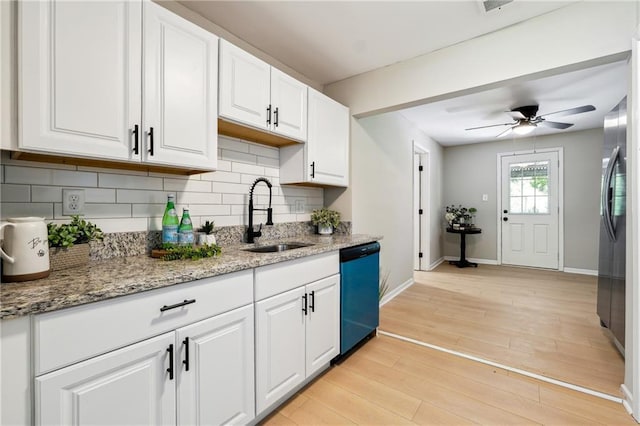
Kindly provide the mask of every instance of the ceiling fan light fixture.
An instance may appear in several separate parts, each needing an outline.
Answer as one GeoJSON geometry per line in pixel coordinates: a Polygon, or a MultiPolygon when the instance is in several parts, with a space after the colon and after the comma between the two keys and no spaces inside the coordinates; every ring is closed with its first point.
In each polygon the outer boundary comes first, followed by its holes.
{"type": "Polygon", "coordinates": [[[522,122],[512,128],[513,132],[518,135],[526,135],[534,131],[537,126],[535,124],[528,122],[522,122]]]}

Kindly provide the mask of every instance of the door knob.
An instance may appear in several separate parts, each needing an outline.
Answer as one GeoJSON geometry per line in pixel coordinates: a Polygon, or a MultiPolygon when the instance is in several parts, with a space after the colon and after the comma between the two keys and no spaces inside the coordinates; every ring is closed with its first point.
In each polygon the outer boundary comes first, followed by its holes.
{"type": "Polygon", "coordinates": [[[507,217],[503,217],[503,221],[506,222],[508,221],[508,218],[507,217]]]}

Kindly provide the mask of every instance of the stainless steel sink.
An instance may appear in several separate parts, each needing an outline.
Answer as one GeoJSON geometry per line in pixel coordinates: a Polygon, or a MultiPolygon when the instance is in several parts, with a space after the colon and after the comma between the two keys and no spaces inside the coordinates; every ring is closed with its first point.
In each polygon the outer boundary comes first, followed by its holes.
{"type": "Polygon", "coordinates": [[[310,244],[295,242],[285,243],[277,244],[262,246],[246,249],[245,250],[250,252],[259,253],[272,253],[286,251],[306,247],[313,245],[314,244],[310,244]]]}

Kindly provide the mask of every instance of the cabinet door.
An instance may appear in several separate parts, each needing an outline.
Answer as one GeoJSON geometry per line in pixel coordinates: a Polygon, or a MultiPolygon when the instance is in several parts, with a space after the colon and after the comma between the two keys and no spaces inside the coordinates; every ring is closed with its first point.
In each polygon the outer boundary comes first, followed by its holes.
{"type": "Polygon", "coordinates": [[[349,110],[344,106],[313,89],[309,87],[309,106],[307,150],[306,165],[312,169],[306,174],[310,177],[310,181],[314,183],[338,186],[348,186],[349,144],[349,110]]]}
{"type": "Polygon", "coordinates": [[[307,85],[304,84],[277,69],[271,68],[271,103],[273,110],[272,131],[287,137],[303,141],[307,141],[307,85]]]}
{"type": "Polygon", "coordinates": [[[19,149],[76,156],[126,160],[132,158],[130,141],[135,124],[140,123],[141,51],[141,3],[128,1],[90,2],[62,1],[19,2],[20,96],[19,149]]]}
{"type": "Polygon", "coordinates": [[[255,417],[254,381],[254,321],[253,304],[214,317],[177,330],[176,339],[176,347],[180,348],[177,364],[178,374],[178,424],[193,425],[247,424],[255,417]]]}
{"type": "Polygon", "coordinates": [[[239,48],[224,40],[220,40],[219,109],[219,116],[261,129],[270,129],[268,121],[274,118],[272,112],[268,115],[268,108],[270,104],[270,75],[271,69],[270,65],[239,48]]]}
{"type": "Polygon", "coordinates": [[[217,167],[217,80],[218,37],[152,2],[144,2],[144,90],[143,117],[144,161],[152,163],[212,170],[217,167]]]}
{"type": "Polygon", "coordinates": [[[175,381],[170,379],[168,371],[171,356],[167,350],[174,341],[174,333],[171,332],[91,359],[35,378],[36,425],[166,425],[175,424],[175,381]]]}
{"type": "Polygon", "coordinates": [[[258,414],[282,397],[305,379],[305,328],[303,306],[304,286],[263,300],[255,304],[256,316],[256,410],[258,414]]]}
{"type": "Polygon", "coordinates": [[[340,347],[340,274],[320,280],[306,286],[309,303],[308,315],[306,319],[306,376],[310,375],[328,363],[339,353],[340,347]]]}

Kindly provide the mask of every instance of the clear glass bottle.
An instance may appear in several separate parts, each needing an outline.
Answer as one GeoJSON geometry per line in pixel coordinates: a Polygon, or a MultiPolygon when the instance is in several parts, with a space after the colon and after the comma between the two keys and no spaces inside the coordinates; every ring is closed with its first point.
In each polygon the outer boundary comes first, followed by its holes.
{"type": "Polygon", "coordinates": [[[169,194],[167,203],[163,217],[162,222],[162,242],[170,244],[178,244],[178,237],[179,219],[175,207],[175,197],[173,194],[169,194]]]}
{"type": "Polygon", "coordinates": [[[182,218],[178,230],[178,241],[180,245],[193,245],[194,241],[194,235],[193,228],[188,208],[184,208],[182,218]]]}

